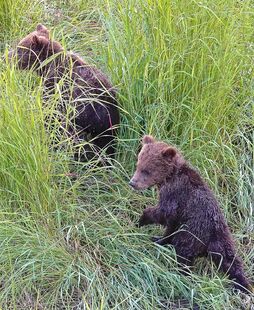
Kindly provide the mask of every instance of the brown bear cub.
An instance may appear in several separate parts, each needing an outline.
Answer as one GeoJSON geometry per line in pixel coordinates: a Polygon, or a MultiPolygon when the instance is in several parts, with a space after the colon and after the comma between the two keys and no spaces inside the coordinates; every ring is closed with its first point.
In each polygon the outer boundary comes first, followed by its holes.
{"type": "Polygon", "coordinates": [[[191,167],[176,148],[170,146],[163,142],[159,142],[150,136],[144,136],[143,141],[143,146],[138,156],[137,168],[129,184],[135,189],[139,190],[148,188],[157,184],[159,191],[159,202],[157,206],[145,209],[139,221],[139,226],[151,224],[160,224],[166,227],[164,236],[151,239],[160,245],[170,244],[174,246],[179,262],[190,267],[196,257],[210,255],[215,263],[223,272],[228,273],[229,277],[236,282],[236,287],[242,291],[246,291],[250,289],[250,284],[244,274],[242,261],[236,254],[234,243],[230,232],[218,203],[213,193],[198,173],[198,172],[191,167]]]}
{"type": "Polygon", "coordinates": [[[105,75],[96,68],[87,64],[80,58],[76,55],[72,53],[65,53],[63,48],[58,42],[51,39],[49,31],[44,25],[39,24],[34,32],[31,33],[21,40],[16,48],[8,54],[9,59],[17,60],[18,69],[31,69],[35,71],[43,77],[44,85],[44,97],[46,98],[60,88],[61,90],[61,101],[59,105],[60,111],[66,111],[66,106],[71,105],[73,108],[70,124],[66,125],[63,119],[62,124],[72,138],[77,140],[78,144],[89,136],[91,139],[95,150],[99,151],[105,148],[108,155],[113,157],[115,152],[116,127],[119,123],[119,110],[117,106],[116,96],[116,92],[105,75]]]}

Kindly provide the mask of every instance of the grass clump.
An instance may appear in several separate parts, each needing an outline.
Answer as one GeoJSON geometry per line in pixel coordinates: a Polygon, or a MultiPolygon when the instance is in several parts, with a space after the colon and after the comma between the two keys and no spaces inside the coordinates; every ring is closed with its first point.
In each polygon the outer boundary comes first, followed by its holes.
{"type": "Polygon", "coordinates": [[[54,114],[54,102],[43,103],[41,93],[41,81],[30,72],[20,73],[8,64],[1,63],[0,88],[0,239],[1,246],[0,263],[0,305],[4,309],[191,309],[197,305],[202,309],[250,309],[253,304],[252,296],[233,294],[229,281],[205,260],[199,261],[190,277],[184,277],[179,273],[173,249],[150,244],[149,236],[158,233],[159,228],[150,227],[138,229],[135,224],[144,206],[157,203],[155,190],[140,194],[129,189],[128,180],[134,168],[139,140],[143,133],[150,133],[180,147],[188,159],[199,168],[219,198],[245,264],[246,275],[253,280],[253,180],[253,132],[252,87],[252,26],[251,2],[223,1],[206,2],[186,1],[116,1],[98,2],[80,1],[61,1],[25,2],[19,7],[19,2],[12,3],[9,16],[4,5],[0,6],[0,20],[7,22],[1,40],[7,47],[13,38],[19,38],[33,30],[39,21],[55,27],[54,37],[62,42],[66,48],[76,50],[91,63],[95,63],[110,75],[118,89],[122,117],[117,157],[110,168],[96,166],[96,162],[74,163],[71,140],[57,138],[58,123],[45,127],[45,120],[54,114]]]}

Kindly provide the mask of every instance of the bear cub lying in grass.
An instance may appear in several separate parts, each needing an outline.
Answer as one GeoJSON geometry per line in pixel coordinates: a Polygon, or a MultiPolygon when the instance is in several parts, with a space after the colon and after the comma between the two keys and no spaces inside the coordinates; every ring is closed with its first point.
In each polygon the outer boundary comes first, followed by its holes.
{"type": "Polygon", "coordinates": [[[139,190],[148,188],[157,184],[159,191],[159,202],[157,206],[145,209],[139,221],[139,226],[151,224],[161,224],[167,228],[163,237],[151,239],[160,245],[170,244],[174,246],[179,262],[190,267],[196,257],[211,255],[214,262],[223,272],[228,273],[229,277],[236,282],[236,288],[245,291],[251,289],[250,284],[244,274],[242,261],[237,255],[232,237],[218,203],[214,195],[197,171],[190,167],[176,148],[170,146],[163,142],[159,142],[150,136],[144,136],[143,141],[143,146],[138,156],[137,168],[129,184],[135,189],[139,190]]]}
{"type": "Polygon", "coordinates": [[[73,53],[66,53],[60,43],[51,39],[49,31],[44,25],[38,24],[37,29],[21,40],[16,48],[8,53],[9,60],[16,60],[18,68],[22,70],[27,69],[31,69],[38,73],[43,78],[44,92],[44,96],[46,99],[60,88],[61,92],[59,108],[60,112],[65,112],[66,108],[71,105],[74,111],[69,115],[70,121],[66,125],[66,119],[63,119],[62,126],[77,145],[88,137],[92,140],[93,146],[93,150],[89,149],[89,153],[93,154],[100,151],[105,148],[108,155],[113,157],[115,152],[115,145],[116,127],[119,123],[119,112],[116,99],[116,92],[105,75],[99,70],[93,66],[86,64],[83,60],[73,53]]]}

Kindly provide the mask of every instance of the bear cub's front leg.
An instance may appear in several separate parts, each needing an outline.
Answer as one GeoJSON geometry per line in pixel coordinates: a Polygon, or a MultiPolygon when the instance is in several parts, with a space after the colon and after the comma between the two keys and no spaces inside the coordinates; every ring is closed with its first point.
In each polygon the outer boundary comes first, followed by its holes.
{"type": "Polygon", "coordinates": [[[161,216],[161,212],[159,208],[159,207],[155,206],[157,207],[149,207],[144,210],[142,215],[139,220],[138,227],[140,227],[151,224],[160,224],[159,219],[160,221],[161,216]]]}
{"type": "MultiPolygon", "coordinates": [[[[158,206],[156,207],[151,207],[147,208],[144,210],[142,215],[139,220],[138,227],[140,227],[151,224],[159,224],[163,225],[165,224],[164,217],[164,213],[158,206]]],[[[156,243],[160,245],[164,245],[169,243],[169,238],[172,232],[172,231],[168,226],[163,236],[157,236],[151,237],[151,240],[156,243]]]]}

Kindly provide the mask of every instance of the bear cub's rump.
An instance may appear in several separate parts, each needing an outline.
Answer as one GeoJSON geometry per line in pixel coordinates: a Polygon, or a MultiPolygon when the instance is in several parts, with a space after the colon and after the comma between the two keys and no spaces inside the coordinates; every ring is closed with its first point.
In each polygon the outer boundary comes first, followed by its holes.
{"type": "Polygon", "coordinates": [[[145,189],[157,184],[159,191],[159,202],[157,206],[145,209],[139,221],[139,226],[151,224],[160,224],[166,227],[164,236],[155,240],[160,245],[170,244],[174,246],[179,262],[190,266],[196,257],[210,255],[215,263],[223,272],[227,272],[230,278],[236,282],[236,287],[243,291],[250,289],[250,284],[244,273],[241,259],[237,256],[232,236],[223,215],[218,203],[213,193],[198,173],[184,159],[180,152],[175,148],[170,146],[163,142],[159,142],[150,136],[144,136],[143,141],[143,146],[138,156],[137,168],[129,184],[135,189],[145,189]]]}

